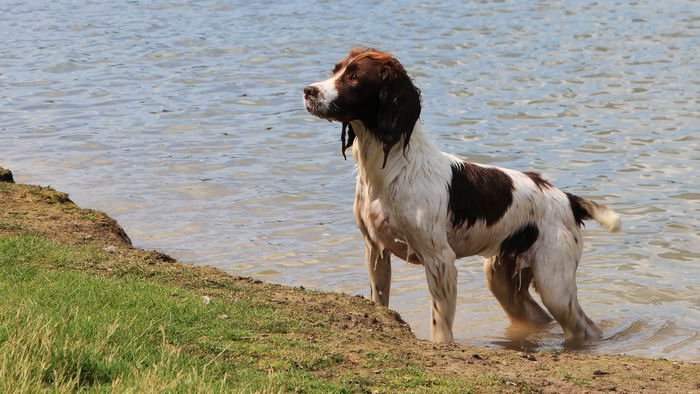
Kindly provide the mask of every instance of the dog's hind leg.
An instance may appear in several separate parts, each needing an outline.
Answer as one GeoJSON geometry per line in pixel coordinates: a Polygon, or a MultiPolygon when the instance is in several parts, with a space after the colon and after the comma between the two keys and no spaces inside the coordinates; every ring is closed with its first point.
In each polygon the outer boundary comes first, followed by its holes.
{"type": "Polygon", "coordinates": [[[489,289],[497,299],[515,327],[522,325],[529,329],[539,327],[552,321],[551,317],[531,296],[529,289],[533,277],[532,270],[528,267],[523,268],[518,272],[516,268],[516,259],[511,256],[495,256],[485,260],[484,270],[489,289]]]}
{"type": "Polygon", "coordinates": [[[602,335],[602,331],[583,311],[577,300],[576,271],[581,253],[581,247],[570,232],[564,229],[546,234],[545,238],[537,251],[532,266],[535,284],[545,306],[562,327],[568,341],[599,339],[602,335]]]}
{"type": "Polygon", "coordinates": [[[457,288],[457,271],[454,263],[456,258],[454,252],[450,249],[446,248],[443,253],[422,257],[425,267],[427,280],[432,299],[432,327],[431,332],[432,340],[438,342],[453,342],[453,337],[452,329],[456,308],[457,288]]]}
{"type": "Polygon", "coordinates": [[[381,305],[388,306],[389,302],[391,279],[391,254],[387,249],[382,250],[368,239],[365,240],[366,251],[366,262],[368,269],[370,281],[371,295],[372,301],[381,305]]]}

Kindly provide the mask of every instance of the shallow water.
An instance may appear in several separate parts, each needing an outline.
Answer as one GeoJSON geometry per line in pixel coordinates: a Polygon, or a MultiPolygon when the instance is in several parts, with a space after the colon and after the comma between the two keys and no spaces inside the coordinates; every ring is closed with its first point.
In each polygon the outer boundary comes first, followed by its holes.
{"type": "MultiPolygon", "coordinates": [[[[86,2],[82,7],[65,0],[0,3],[0,88],[1,166],[14,170],[18,181],[50,185],[68,193],[80,205],[104,210],[119,220],[139,247],[162,249],[184,260],[276,282],[355,294],[368,294],[362,242],[352,219],[353,163],[340,157],[339,126],[312,118],[301,106],[301,87],[327,77],[333,64],[360,43],[391,51],[403,62],[423,92],[423,125],[441,148],[475,161],[539,172],[562,189],[607,203],[623,215],[625,232],[611,235],[591,223],[586,231],[586,249],[577,275],[582,306],[604,329],[607,337],[584,351],[700,361],[700,232],[700,3],[675,1],[634,2],[480,1],[464,5],[456,1],[277,2],[86,2]]],[[[480,258],[459,260],[459,304],[454,331],[460,343],[556,350],[562,348],[561,330],[553,325],[525,345],[509,343],[506,335],[507,319],[484,284],[480,258]]],[[[409,321],[419,337],[429,337],[429,299],[422,268],[395,261],[391,305],[409,321]]]]}

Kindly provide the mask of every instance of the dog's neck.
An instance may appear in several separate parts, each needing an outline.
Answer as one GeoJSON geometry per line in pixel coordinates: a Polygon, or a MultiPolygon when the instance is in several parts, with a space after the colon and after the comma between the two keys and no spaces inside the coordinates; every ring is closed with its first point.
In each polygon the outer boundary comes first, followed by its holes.
{"type": "Polygon", "coordinates": [[[443,156],[438,148],[427,137],[422,130],[420,119],[414,125],[409,145],[404,152],[404,143],[403,138],[393,146],[387,155],[385,168],[382,168],[385,155],[382,144],[362,122],[358,120],[350,122],[356,137],[352,147],[352,151],[357,164],[359,177],[375,190],[382,190],[400,176],[409,176],[426,167],[426,161],[432,161],[443,156]]]}

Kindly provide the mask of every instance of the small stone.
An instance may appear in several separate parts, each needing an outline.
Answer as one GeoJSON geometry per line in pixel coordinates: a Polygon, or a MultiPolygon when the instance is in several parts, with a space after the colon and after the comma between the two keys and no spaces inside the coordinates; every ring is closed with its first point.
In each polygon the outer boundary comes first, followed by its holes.
{"type": "Polygon", "coordinates": [[[217,316],[220,319],[227,319],[229,316],[228,315],[224,313],[225,314],[221,314],[217,316]]]}
{"type": "Polygon", "coordinates": [[[478,354],[474,354],[473,353],[472,358],[479,360],[483,360],[483,357],[478,354]]]}
{"type": "Polygon", "coordinates": [[[9,170],[0,167],[0,182],[13,183],[15,183],[13,177],[12,172],[9,170]]]}
{"type": "Polygon", "coordinates": [[[115,246],[111,245],[107,246],[108,247],[103,248],[104,251],[110,253],[116,253],[117,250],[115,246]]]}
{"type": "Polygon", "coordinates": [[[211,298],[205,295],[201,297],[204,306],[211,304],[211,298]]]}

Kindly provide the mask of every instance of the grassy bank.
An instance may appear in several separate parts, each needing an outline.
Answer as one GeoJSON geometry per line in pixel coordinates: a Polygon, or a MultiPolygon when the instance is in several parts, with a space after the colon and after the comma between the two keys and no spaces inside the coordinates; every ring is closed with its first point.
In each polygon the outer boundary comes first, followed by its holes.
{"type": "Polygon", "coordinates": [[[599,356],[563,353],[535,353],[530,359],[512,351],[439,344],[416,340],[397,314],[373,305],[363,298],[267,284],[246,278],[231,276],[214,269],[183,264],[161,253],[136,249],[118,224],[101,212],[78,208],[65,194],[46,188],[0,182],[0,298],[4,300],[0,305],[0,392],[85,391],[277,392],[282,391],[330,392],[393,392],[397,391],[460,392],[567,392],[571,391],[674,392],[700,391],[700,365],[616,356],[599,356]]]}

